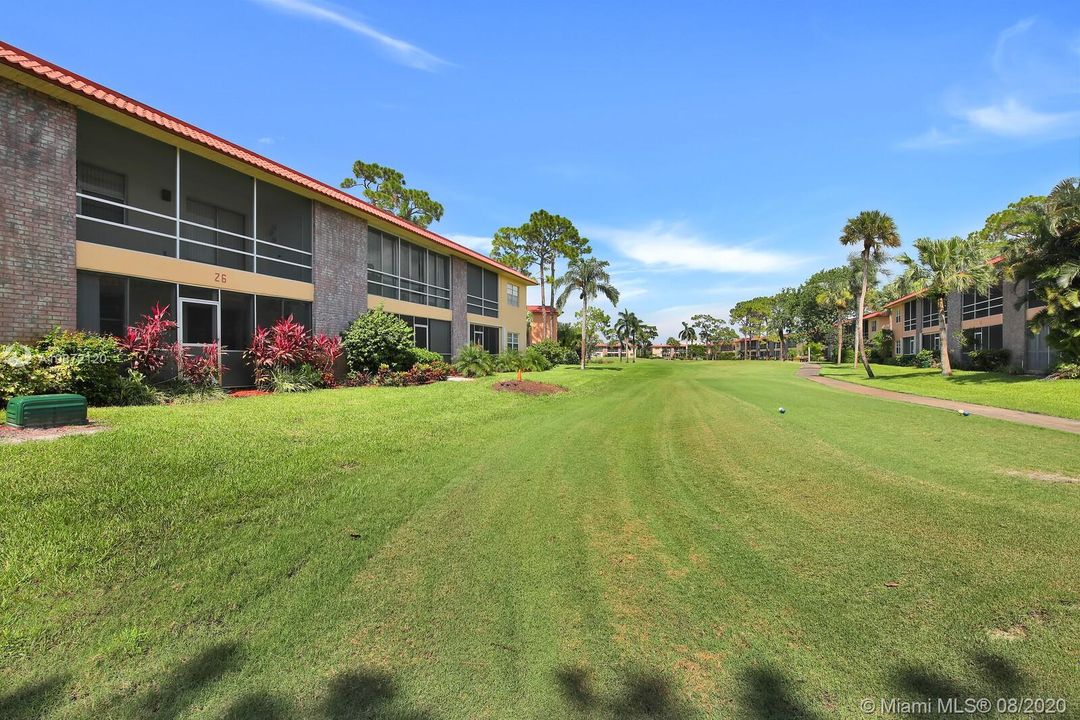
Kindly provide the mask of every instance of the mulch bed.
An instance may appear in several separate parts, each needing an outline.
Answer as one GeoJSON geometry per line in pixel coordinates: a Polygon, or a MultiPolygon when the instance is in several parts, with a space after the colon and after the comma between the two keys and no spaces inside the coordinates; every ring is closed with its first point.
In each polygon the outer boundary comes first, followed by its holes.
{"type": "Polygon", "coordinates": [[[240,390],[229,393],[229,397],[238,398],[260,396],[272,394],[269,391],[253,389],[248,390],[240,390]]]}
{"type": "Polygon", "coordinates": [[[105,430],[106,426],[92,422],[84,425],[72,425],[49,428],[17,428],[6,425],[0,425],[0,444],[15,444],[23,442],[39,440],[50,440],[69,435],[80,435],[91,434],[105,430]]]}
{"type": "Polygon", "coordinates": [[[519,381],[515,380],[501,381],[493,384],[492,388],[497,391],[514,392],[530,395],[544,395],[567,392],[567,388],[557,385],[526,380],[519,381]]]}

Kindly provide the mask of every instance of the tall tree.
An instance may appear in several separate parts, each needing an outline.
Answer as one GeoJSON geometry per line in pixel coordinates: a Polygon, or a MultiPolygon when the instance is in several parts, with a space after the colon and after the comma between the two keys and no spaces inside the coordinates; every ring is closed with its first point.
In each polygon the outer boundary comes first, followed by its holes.
{"type": "Polygon", "coordinates": [[[860,247],[861,261],[861,281],[858,299],[855,327],[855,343],[856,365],[860,358],[868,377],[874,377],[867,355],[863,335],[862,318],[865,312],[867,292],[871,263],[881,264],[886,258],[886,248],[900,247],[901,241],[895,222],[889,215],[877,210],[862,211],[855,217],[848,220],[839,239],[842,245],[860,247]]]}
{"type": "Polygon", "coordinates": [[[740,301],[733,306],[730,312],[731,323],[739,329],[744,338],[743,356],[745,360],[749,341],[756,337],[761,338],[765,335],[769,316],[771,309],[771,297],[760,296],[749,300],[740,301]]]}
{"type": "Polygon", "coordinates": [[[340,185],[343,189],[352,189],[359,185],[363,187],[363,195],[372,205],[388,211],[421,227],[427,228],[431,223],[440,220],[445,209],[425,191],[407,187],[404,175],[395,169],[374,163],[366,163],[358,159],[352,166],[353,176],[345,178],[340,185]]]}
{"type": "Polygon", "coordinates": [[[1005,246],[1006,268],[1009,277],[1014,280],[1026,280],[1033,296],[1045,303],[1029,322],[1033,331],[1044,325],[1048,328],[1047,343],[1059,352],[1064,362],[1080,363],[1080,178],[1067,178],[1056,185],[1046,198],[1026,198],[988,219],[987,232],[991,239],[1001,239],[1005,246]]]}
{"type": "Polygon", "coordinates": [[[771,299],[768,325],[770,332],[777,335],[780,347],[780,360],[786,360],[786,343],[788,335],[793,329],[797,320],[798,304],[798,299],[796,290],[792,288],[785,288],[771,299]]]}
{"type": "Polygon", "coordinates": [[[842,284],[833,284],[824,287],[818,295],[817,300],[818,305],[826,309],[832,318],[837,328],[837,338],[836,363],[842,364],[843,334],[843,326],[846,321],[851,303],[854,299],[853,295],[847,286],[842,284]]]}
{"type": "MultiPolygon", "coordinates": [[[[521,229],[513,227],[503,227],[496,231],[493,237],[490,256],[501,263],[532,277],[532,267],[538,264],[538,258],[531,253],[520,233],[521,229]]],[[[541,298],[541,304],[545,300],[541,298]]]]}
{"type": "Polygon", "coordinates": [[[706,354],[709,359],[714,359],[719,344],[729,339],[728,335],[732,332],[725,321],[708,314],[695,314],[690,318],[697,333],[698,338],[706,347],[706,354]]]}
{"type": "Polygon", "coordinates": [[[492,248],[492,257],[500,261],[526,271],[536,265],[541,293],[541,317],[546,336],[551,337],[555,334],[550,332],[556,321],[554,317],[549,317],[549,308],[555,307],[555,287],[554,283],[556,262],[561,258],[572,260],[590,252],[588,240],[583,238],[570,220],[562,216],[553,214],[542,209],[532,213],[528,221],[519,227],[504,227],[494,234],[492,248]]]}
{"type": "Polygon", "coordinates": [[[976,233],[966,238],[954,237],[949,239],[935,240],[920,238],[913,243],[918,256],[913,257],[905,253],[899,256],[898,260],[911,271],[914,279],[921,284],[931,297],[936,297],[940,319],[941,375],[950,376],[952,371],[948,348],[949,323],[946,298],[949,294],[973,292],[988,293],[990,285],[998,280],[997,270],[989,263],[995,253],[994,246],[981,242],[976,233]]]}
{"type": "MultiPolygon", "coordinates": [[[[619,359],[622,360],[624,351],[628,349],[630,343],[636,328],[640,322],[634,313],[625,308],[619,312],[614,326],[614,330],[620,341],[619,359]]],[[[629,356],[626,357],[627,361],[629,361],[629,356]]]]}
{"type": "Polygon", "coordinates": [[[581,325],[582,329],[581,352],[581,369],[584,370],[587,358],[586,338],[587,339],[586,323],[589,307],[589,301],[602,294],[614,305],[618,304],[619,292],[611,283],[610,275],[607,270],[609,263],[590,256],[573,258],[569,263],[565,274],[553,283],[560,289],[556,306],[561,310],[572,293],[577,293],[582,301],[581,325]]]}
{"type": "Polygon", "coordinates": [[[683,320],[682,324],[683,328],[678,335],[679,339],[685,342],[686,346],[684,356],[689,360],[691,346],[697,339],[697,333],[694,327],[683,320]]]}
{"type": "Polygon", "coordinates": [[[586,331],[584,335],[585,341],[584,346],[587,352],[587,357],[592,357],[602,338],[611,333],[610,325],[611,321],[610,316],[598,307],[590,307],[586,313],[579,309],[575,315],[580,324],[584,313],[586,321],[582,325],[586,331]]]}

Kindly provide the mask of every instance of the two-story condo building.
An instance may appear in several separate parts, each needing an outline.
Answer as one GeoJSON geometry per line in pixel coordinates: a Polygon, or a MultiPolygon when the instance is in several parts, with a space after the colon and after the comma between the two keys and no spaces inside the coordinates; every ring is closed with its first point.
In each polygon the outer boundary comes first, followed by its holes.
{"type": "Polygon", "coordinates": [[[157,303],[171,307],[181,343],[187,346],[222,344],[226,386],[248,386],[253,378],[242,357],[254,329],[290,315],[316,332],[338,335],[357,316],[376,304],[403,317],[414,328],[416,343],[449,358],[468,343],[479,343],[492,352],[526,346],[526,289],[534,281],[515,270],[325,184],[0,41],[0,342],[35,339],[55,326],[121,334],[157,303]]]}
{"type": "MultiPolygon", "coordinates": [[[[952,361],[962,368],[967,362],[966,354],[972,350],[1009,350],[1010,363],[1028,373],[1045,373],[1057,363],[1056,353],[1047,345],[1047,328],[1032,334],[1026,324],[1039,311],[1040,301],[1033,293],[1029,293],[1026,282],[1015,284],[1001,277],[985,294],[975,293],[954,294],[946,299],[946,309],[950,322],[949,350],[952,361]]],[[[925,349],[940,351],[940,317],[937,298],[918,292],[907,295],[885,305],[883,310],[866,314],[863,318],[865,336],[869,338],[881,330],[892,330],[895,355],[910,355],[925,349]]],[[[995,258],[992,263],[999,264],[1002,258],[995,258]]]]}

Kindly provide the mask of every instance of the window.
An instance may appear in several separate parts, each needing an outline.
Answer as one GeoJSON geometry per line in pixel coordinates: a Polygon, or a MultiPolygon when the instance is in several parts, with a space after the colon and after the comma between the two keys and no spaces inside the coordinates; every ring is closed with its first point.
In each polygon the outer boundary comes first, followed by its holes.
{"type": "Polygon", "coordinates": [[[450,329],[451,325],[450,321],[430,319],[415,316],[399,315],[414,331],[414,342],[416,346],[438,353],[449,363],[451,357],[451,336],[450,329]]]}
{"type": "Polygon", "coordinates": [[[917,308],[918,302],[917,300],[912,300],[905,303],[904,310],[904,330],[908,331],[916,329],[918,325],[918,312],[917,308]]]}
{"type": "Polygon", "coordinates": [[[512,307],[519,307],[519,298],[520,288],[516,285],[507,283],[507,304],[512,307]]]}
{"type": "Polygon", "coordinates": [[[931,327],[940,324],[940,314],[938,310],[938,298],[925,298],[923,301],[924,306],[923,315],[923,327],[931,327]]]}
{"type": "Polygon", "coordinates": [[[910,336],[902,339],[903,346],[902,349],[904,354],[910,355],[916,353],[915,346],[915,342],[916,338],[914,336],[910,336]]]}
{"type": "Polygon", "coordinates": [[[900,340],[896,340],[895,345],[895,354],[899,356],[902,352],[901,342],[900,340]]]}
{"type": "Polygon", "coordinates": [[[245,253],[251,250],[246,238],[236,236],[245,234],[246,218],[243,214],[189,197],[185,205],[185,219],[194,224],[183,224],[181,231],[182,238],[189,241],[181,244],[180,258],[184,259],[243,270],[252,270],[251,262],[245,253]]]}
{"type": "Polygon", "coordinates": [[[975,328],[963,331],[963,336],[965,340],[965,351],[969,352],[979,350],[995,350],[1003,348],[1003,329],[1001,325],[995,325],[979,328],[975,328]]]}
{"type": "MultiPolygon", "coordinates": [[[[77,188],[79,193],[115,203],[126,204],[126,177],[122,174],[80,161],[77,165],[77,188]]],[[[86,198],[78,198],[78,214],[93,218],[126,225],[126,210],[115,205],[86,198]]]]}
{"type": "Polygon", "coordinates": [[[498,277],[496,273],[469,263],[467,267],[467,312],[492,317],[497,317],[499,313],[498,298],[498,277]]]}
{"type": "Polygon", "coordinates": [[[970,320],[981,317],[987,317],[1003,313],[1002,286],[998,283],[991,286],[988,294],[984,295],[980,293],[964,293],[962,316],[963,320],[970,320]]]}
{"type": "Polygon", "coordinates": [[[870,322],[870,332],[872,333],[876,333],[877,329],[877,325],[878,325],[876,320],[870,322]]]}
{"type": "Polygon", "coordinates": [[[901,323],[902,319],[901,309],[897,308],[895,312],[895,324],[899,325],[901,323]]]}
{"type": "Polygon", "coordinates": [[[1025,370],[1029,372],[1045,372],[1058,363],[1058,352],[1048,346],[1048,327],[1043,326],[1037,334],[1025,333],[1027,337],[1026,345],[1025,370]]]}
{"type": "Polygon", "coordinates": [[[474,324],[470,324],[469,329],[469,343],[479,345],[490,353],[495,354],[499,354],[499,328],[474,324]]]}
{"type": "Polygon", "coordinates": [[[940,351],[940,333],[925,333],[922,337],[922,349],[927,350],[940,351]]]}
{"type": "Polygon", "coordinates": [[[450,258],[426,249],[391,235],[368,228],[368,277],[370,294],[437,307],[450,308],[450,258]]]}
{"type": "Polygon", "coordinates": [[[507,337],[506,344],[507,350],[519,350],[519,333],[513,332],[507,332],[507,337]]]}
{"type": "Polygon", "coordinates": [[[255,306],[255,322],[258,327],[267,328],[271,327],[277,320],[291,316],[295,322],[302,324],[308,331],[312,330],[312,303],[308,302],[268,296],[257,296],[255,306]]]}

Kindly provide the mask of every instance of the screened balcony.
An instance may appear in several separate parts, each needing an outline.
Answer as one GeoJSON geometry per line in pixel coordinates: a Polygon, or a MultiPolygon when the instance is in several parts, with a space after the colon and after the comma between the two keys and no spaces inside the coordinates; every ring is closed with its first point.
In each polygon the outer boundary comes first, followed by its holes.
{"type": "Polygon", "coordinates": [[[79,113],[77,161],[77,240],[306,282],[311,282],[312,207],[310,200],[227,167],[147,137],[91,115],[79,113]]]}

